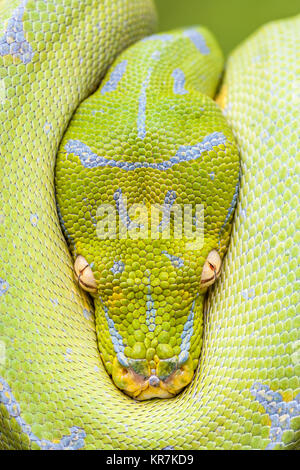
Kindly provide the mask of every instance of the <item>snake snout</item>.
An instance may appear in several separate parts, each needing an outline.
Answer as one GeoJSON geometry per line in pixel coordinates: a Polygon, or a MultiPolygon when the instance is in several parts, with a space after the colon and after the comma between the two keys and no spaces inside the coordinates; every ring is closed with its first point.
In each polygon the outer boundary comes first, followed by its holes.
{"type": "Polygon", "coordinates": [[[117,387],[130,396],[138,400],[144,400],[154,398],[169,398],[173,397],[181,391],[184,387],[190,383],[193,377],[193,362],[190,356],[184,364],[179,364],[177,357],[171,359],[158,361],[155,369],[151,369],[146,360],[130,360],[128,367],[121,364],[116,357],[113,363],[112,378],[117,387]]]}

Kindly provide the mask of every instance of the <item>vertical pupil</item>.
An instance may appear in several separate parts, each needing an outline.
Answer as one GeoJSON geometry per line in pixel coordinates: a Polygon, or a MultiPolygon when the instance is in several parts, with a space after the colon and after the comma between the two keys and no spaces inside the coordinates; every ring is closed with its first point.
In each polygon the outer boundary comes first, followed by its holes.
{"type": "Polygon", "coordinates": [[[208,263],[211,270],[215,271],[215,267],[209,262],[208,263]]]}

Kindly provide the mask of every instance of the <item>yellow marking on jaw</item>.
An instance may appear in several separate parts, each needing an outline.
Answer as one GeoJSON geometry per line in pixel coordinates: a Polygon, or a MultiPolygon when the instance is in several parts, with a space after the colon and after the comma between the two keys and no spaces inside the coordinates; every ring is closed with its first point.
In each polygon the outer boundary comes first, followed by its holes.
{"type": "Polygon", "coordinates": [[[194,372],[193,365],[193,361],[190,356],[188,360],[184,365],[177,369],[164,380],[158,380],[159,383],[155,386],[149,383],[150,373],[150,366],[148,369],[148,376],[143,376],[134,372],[132,369],[123,367],[115,356],[113,363],[112,378],[117,387],[130,396],[139,400],[144,400],[154,398],[169,398],[174,396],[182,390],[192,380],[194,372]]]}
{"type": "Polygon", "coordinates": [[[147,382],[145,385],[143,378],[129,369],[127,369],[121,365],[116,356],[113,361],[113,368],[112,373],[113,379],[115,383],[119,388],[127,393],[134,395],[147,387],[147,382]]]}

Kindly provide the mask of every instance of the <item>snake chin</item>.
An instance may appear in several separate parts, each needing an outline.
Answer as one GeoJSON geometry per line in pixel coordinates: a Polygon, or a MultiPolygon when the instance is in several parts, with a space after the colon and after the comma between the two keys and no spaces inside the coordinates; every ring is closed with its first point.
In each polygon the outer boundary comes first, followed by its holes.
{"type": "Polygon", "coordinates": [[[154,398],[170,398],[174,397],[184,389],[192,380],[194,373],[193,362],[190,356],[187,361],[174,369],[170,374],[166,376],[161,373],[161,365],[159,362],[155,371],[152,370],[149,374],[145,375],[138,373],[131,367],[126,368],[120,364],[117,358],[114,359],[112,373],[112,378],[116,386],[129,396],[137,400],[146,400],[154,398]]]}

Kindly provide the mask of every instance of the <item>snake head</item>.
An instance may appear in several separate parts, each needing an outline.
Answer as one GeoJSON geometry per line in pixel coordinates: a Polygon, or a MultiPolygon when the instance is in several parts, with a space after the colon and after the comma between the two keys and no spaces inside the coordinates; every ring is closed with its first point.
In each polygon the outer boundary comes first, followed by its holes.
{"type": "MultiPolygon", "coordinates": [[[[159,263],[163,268],[159,274],[159,282],[155,279],[156,271],[151,275],[150,265],[146,254],[144,276],[140,271],[140,263],[136,275],[132,270],[124,276],[124,283],[120,272],[115,273],[115,288],[98,276],[98,271],[94,274],[92,268],[84,256],[80,255],[75,258],[74,273],[80,287],[93,295],[96,309],[96,325],[98,336],[100,354],[107,369],[117,387],[136,399],[143,400],[150,398],[169,398],[174,396],[191,382],[199,358],[202,341],[202,312],[205,289],[214,282],[221,273],[221,258],[216,250],[211,250],[204,263],[201,277],[198,281],[199,292],[194,298],[183,290],[175,291],[173,283],[180,282],[180,277],[184,276],[184,266],[177,260],[170,258],[178,263],[173,267],[164,249],[159,263]],[[104,303],[102,299],[104,291],[112,288],[113,295],[104,303]],[[163,291],[161,285],[172,294],[166,302],[160,295],[163,291]],[[144,301],[139,292],[145,292],[144,301]],[[182,323],[183,329],[177,327],[182,323]],[[183,322],[180,316],[184,313],[183,322]],[[158,298],[163,299],[158,303],[158,298]],[[103,334],[107,327],[107,332],[103,334]]],[[[188,270],[187,277],[192,273],[188,270]]]]}
{"type": "Polygon", "coordinates": [[[173,397],[192,381],[201,353],[203,333],[203,305],[207,289],[220,275],[221,263],[228,244],[238,191],[239,157],[234,137],[220,109],[213,99],[221,69],[220,51],[202,47],[203,29],[179,30],[159,38],[154,36],[133,46],[120,55],[97,91],[78,107],[62,140],[56,162],[56,193],[61,223],[75,263],[74,268],[76,280],[94,298],[96,331],[100,357],[117,387],[136,399],[173,397]],[[213,64],[219,68],[214,79],[204,83],[213,64]]]}

